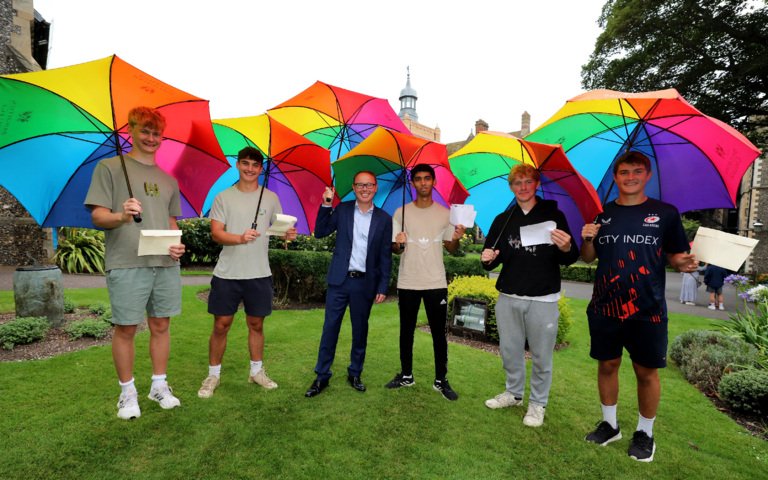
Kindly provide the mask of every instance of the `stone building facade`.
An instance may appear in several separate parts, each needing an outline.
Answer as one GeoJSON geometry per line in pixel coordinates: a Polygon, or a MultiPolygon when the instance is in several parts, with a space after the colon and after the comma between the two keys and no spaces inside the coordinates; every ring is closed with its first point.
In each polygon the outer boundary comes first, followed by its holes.
{"type": "MultiPolygon", "coordinates": [[[[51,235],[51,229],[41,229],[24,208],[7,190],[0,186],[0,265],[28,265],[38,263],[48,263],[53,254],[51,235]]],[[[32,50],[34,42],[35,15],[32,0],[0,0],[0,74],[10,74],[42,69],[33,57],[32,50]]]]}

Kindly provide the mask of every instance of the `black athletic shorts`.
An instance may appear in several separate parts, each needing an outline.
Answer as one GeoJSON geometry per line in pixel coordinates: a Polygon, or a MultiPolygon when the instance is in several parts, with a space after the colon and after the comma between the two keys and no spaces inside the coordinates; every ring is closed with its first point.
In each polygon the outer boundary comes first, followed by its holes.
{"type": "Polygon", "coordinates": [[[247,316],[266,317],[272,313],[273,290],[272,276],[253,279],[224,279],[214,276],[211,280],[211,288],[208,301],[208,313],[221,316],[228,316],[236,313],[241,302],[243,303],[245,312],[247,316]]]}
{"type": "Polygon", "coordinates": [[[620,319],[595,315],[588,318],[591,341],[590,356],[595,359],[606,361],[621,357],[623,353],[623,348],[627,349],[633,362],[647,368],[664,368],[666,364],[666,357],[668,341],[667,319],[663,318],[661,322],[656,323],[643,319],[634,319],[622,321],[620,319]]]}

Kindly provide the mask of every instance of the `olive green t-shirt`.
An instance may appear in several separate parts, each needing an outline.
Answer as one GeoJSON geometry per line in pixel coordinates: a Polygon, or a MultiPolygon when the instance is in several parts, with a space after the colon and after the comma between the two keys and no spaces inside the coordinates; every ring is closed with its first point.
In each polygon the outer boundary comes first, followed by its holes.
{"type": "MultiPolygon", "coordinates": [[[[134,196],[142,204],[142,223],[129,222],[112,229],[105,230],[106,249],[105,260],[105,269],[147,267],[165,267],[179,265],[168,255],[157,255],[137,256],[140,230],[165,230],[170,229],[169,217],[181,216],[180,195],[177,181],[157,166],[140,163],[129,156],[125,155],[125,163],[134,196]]],[[[119,157],[112,157],[99,162],[93,172],[92,181],[84,202],[88,207],[99,206],[104,207],[114,212],[122,212],[124,202],[130,197],[119,157]]]]}

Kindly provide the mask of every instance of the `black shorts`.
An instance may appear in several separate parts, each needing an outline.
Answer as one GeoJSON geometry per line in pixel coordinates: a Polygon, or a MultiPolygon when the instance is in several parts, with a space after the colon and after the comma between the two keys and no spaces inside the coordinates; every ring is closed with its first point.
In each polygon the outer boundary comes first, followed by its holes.
{"type": "Polygon", "coordinates": [[[605,361],[621,357],[623,353],[623,347],[627,349],[633,362],[647,368],[664,368],[666,364],[666,355],[668,342],[667,319],[663,318],[661,322],[657,323],[642,319],[622,321],[616,318],[590,315],[588,319],[591,341],[590,356],[595,359],[605,361]]]}
{"type": "Polygon", "coordinates": [[[272,276],[253,279],[224,279],[213,276],[211,280],[211,289],[208,301],[208,313],[220,316],[228,316],[236,313],[241,302],[243,303],[246,316],[265,317],[272,313],[273,290],[272,276]]]}

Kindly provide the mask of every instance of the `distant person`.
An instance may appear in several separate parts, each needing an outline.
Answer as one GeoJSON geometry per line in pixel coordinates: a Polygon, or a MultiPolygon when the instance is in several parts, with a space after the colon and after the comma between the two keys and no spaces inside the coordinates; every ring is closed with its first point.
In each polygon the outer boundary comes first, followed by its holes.
{"type": "Polygon", "coordinates": [[[618,191],[618,198],[606,204],[594,223],[585,224],[582,230],[581,258],[588,263],[599,257],[594,284],[593,296],[587,310],[591,343],[590,355],[598,361],[598,388],[603,418],[584,440],[603,446],[622,438],[617,419],[617,407],[619,388],[619,372],[624,347],[629,352],[636,379],[639,410],[638,423],[628,449],[629,458],[643,462],[652,462],[656,448],[653,427],[660,399],[660,385],[658,369],[665,367],[668,339],[665,295],[666,263],[681,272],[695,272],[697,267],[695,256],[687,253],[689,246],[679,213],[672,205],[647,197],[645,188],[652,175],[650,159],[640,152],[630,151],[616,159],[613,169],[613,179],[618,191]]]}
{"type": "Polygon", "coordinates": [[[704,270],[702,268],[692,272],[681,272],[682,277],[681,281],[680,302],[686,305],[696,305],[696,300],[699,286],[701,282],[700,277],[700,270],[704,270]]]}
{"type": "Polygon", "coordinates": [[[499,214],[494,220],[487,235],[481,257],[485,270],[492,270],[501,264],[502,268],[496,283],[499,296],[495,308],[502,362],[506,374],[505,391],[484,403],[488,408],[495,409],[522,405],[526,379],[525,346],[527,340],[532,359],[528,408],[523,420],[524,425],[534,427],[543,425],[552,380],[554,348],[558,330],[559,308],[558,302],[561,297],[560,266],[573,264],[578,258],[578,251],[572,240],[565,216],[554,201],[542,199],[535,194],[540,184],[540,172],[530,165],[521,164],[512,167],[508,178],[509,186],[515,197],[515,202],[510,209],[499,214]],[[551,242],[523,246],[521,231],[523,227],[543,224],[551,221],[555,226],[550,235],[551,242]]]}
{"type": "Polygon", "coordinates": [[[411,183],[416,192],[416,200],[396,210],[393,219],[393,252],[401,254],[397,284],[400,319],[399,345],[401,369],[385,387],[392,389],[414,386],[415,382],[413,374],[413,350],[414,334],[420,305],[423,300],[432,338],[435,368],[435,377],[433,388],[449,400],[458,400],[458,395],[447,381],[447,344],[445,327],[447,314],[447,281],[443,258],[443,246],[452,253],[457,250],[465,229],[463,225],[453,226],[450,222],[450,213],[448,209],[432,200],[432,192],[436,182],[435,171],[429,164],[417,164],[410,172],[411,183]]]}
{"type": "MultiPolygon", "coordinates": [[[[214,241],[223,246],[213,273],[207,311],[213,315],[214,323],[209,342],[209,361],[208,374],[198,392],[200,398],[210,398],[220,383],[222,361],[227,346],[227,336],[239,306],[243,302],[248,334],[248,344],[250,356],[250,370],[248,381],[257,384],[266,389],[274,389],[279,386],[268,376],[263,364],[264,342],[263,326],[265,317],[272,313],[273,286],[268,257],[268,246],[269,238],[266,232],[275,214],[283,213],[280,201],[275,193],[259,185],[258,181],[263,169],[263,156],[258,149],[248,146],[238,152],[236,166],[240,177],[236,184],[219,193],[215,198],[209,216],[211,220],[211,235],[214,241]],[[252,225],[255,218],[257,225],[255,230],[252,225]]],[[[290,228],[284,237],[288,240],[296,239],[296,228],[290,228]]]]}
{"type": "Polygon", "coordinates": [[[725,279],[731,272],[722,267],[717,266],[709,263],[704,270],[704,282],[706,286],[706,290],[709,294],[709,302],[708,309],[713,310],[725,310],[723,290],[725,279]]]}
{"type": "Polygon", "coordinates": [[[331,369],[335,356],[339,333],[345,312],[349,306],[352,335],[350,362],[347,371],[347,380],[351,387],[360,392],[366,392],[366,387],[361,379],[366,354],[369,316],[373,303],[381,303],[386,299],[391,272],[392,217],[383,210],[374,206],[373,202],[377,189],[377,179],[371,171],[361,171],[356,174],[353,181],[354,201],[341,202],[334,210],[332,203],[334,189],[326,187],[316,221],[315,236],[320,239],[337,231],[336,242],[327,276],[328,288],[326,296],[325,317],[315,371],[317,376],[305,394],[306,398],[317,396],[328,386],[332,374],[331,369]]]}
{"type": "Polygon", "coordinates": [[[153,371],[149,399],[156,402],[164,409],[171,409],[180,405],[167,382],[167,368],[170,350],[170,317],[181,314],[181,285],[179,259],[186,252],[183,244],[171,245],[167,255],[138,255],[139,238],[142,230],[177,230],[176,217],[181,215],[180,196],[177,181],[156,165],[155,156],[162,142],[166,122],[161,113],[149,107],[136,107],[128,112],[128,131],[132,140],[132,150],[124,156],[124,167],[119,156],[100,161],[94,170],[91,184],[84,202],[91,210],[91,217],[94,225],[105,230],[106,251],[105,258],[106,281],[111,304],[112,322],[115,326],[112,341],[112,353],[121,391],[118,404],[118,417],[122,419],[138,418],[141,414],[133,375],[134,359],[134,339],[137,328],[146,319],[150,331],[149,350],[153,371]],[[132,198],[126,182],[126,176],[136,189],[132,198]],[[142,221],[137,223],[133,217],[140,214],[142,221]]]}

